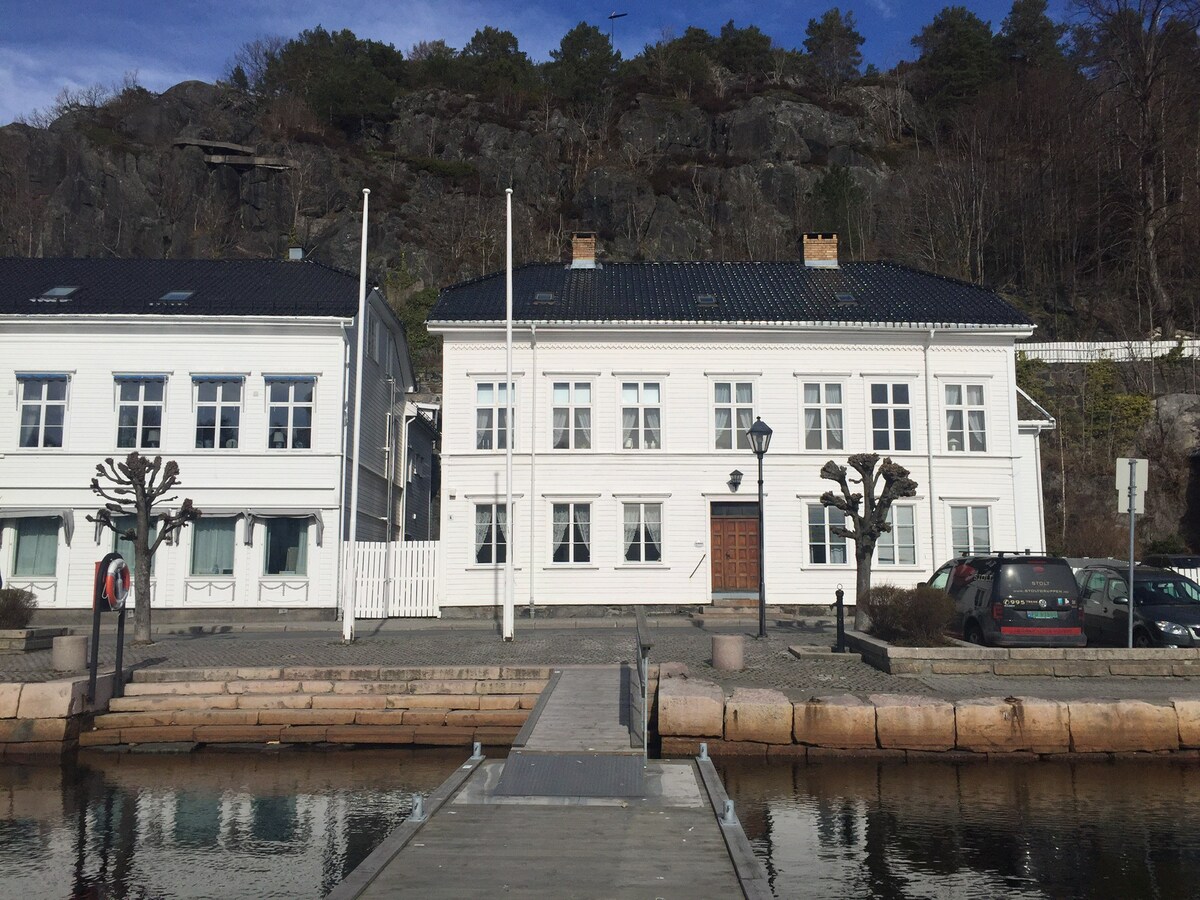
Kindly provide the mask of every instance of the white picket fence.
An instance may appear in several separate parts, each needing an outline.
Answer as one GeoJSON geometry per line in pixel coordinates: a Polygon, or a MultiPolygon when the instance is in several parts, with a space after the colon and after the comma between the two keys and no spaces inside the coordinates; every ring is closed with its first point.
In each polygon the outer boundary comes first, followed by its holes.
{"type": "Polygon", "coordinates": [[[1015,348],[1029,359],[1035,359],[1050,363],[1084,363],[1106,358],[1118,362],[1127,362],[1152,359],[1164,356],[1180,347],[1184,358],[1200,358],[1200,339],[1185,339],[1181,341],[1162,340],[1158,341],[1139,340],[1135,341],[1020,343],[1015,348]]]}
{"type": "MultiPolygon", "coordinates": [[[[357,547],[356,572],[355,617],[369,619],[396,617],[435,617],[439,615],[437,600],[437,581],[439,541],[406,541],[389,543],[377,542],[359,542],[357,547]]],[[[347,545],[344,562],[348,568],[350,562],[350,549],[347,545]]]]}

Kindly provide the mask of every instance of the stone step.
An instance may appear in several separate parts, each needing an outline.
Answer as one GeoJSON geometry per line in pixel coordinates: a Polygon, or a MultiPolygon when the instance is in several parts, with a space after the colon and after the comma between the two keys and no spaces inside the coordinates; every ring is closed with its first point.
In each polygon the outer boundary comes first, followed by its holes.
{"type": "Polygon", "coordinates": [[[541,679],[476,681],[468,680],[360,681],[300,680],[276,680],[187,681],[132,683],[126,686],[125,698],[142,698],[180,696],[247,695],[335,694],[340,695],[408,694],[417,695],[479,695],[540,693],[547,682],[541,679]]]}
{"type": "Polygon", "coordinates": [[[149,728],[216,726],[242,727],[257,726],[341,726],[346,725],[383,726],[520,728],[529,716],[530,709],[478,710],[420,708],[366,710],[344,709],[288,709],[186,710],[118,712],[96,716],[93,730],[107,732],[149,728]]]}
{"type": "Polygon", "coordinates": [[[164,682],[306,680],[315,681],[350,681],[389,682],[431,680],[441,681],[454,680],[547,680],[553,672],[553,666],[480,666],[360,667],[297,666],[293,667],[210,667],[179,669],[155,668],[138,669],[133,673],[132,683],[140,684],[164,682]]]}
{"type": "Polygon", "coordinates": [[[483,712],[532,709],[537,702],[538,691],[506,694],[459,694],[303,693],[262,694],[246,693],[224,694],[169,694],[130,696],[112,699],[109,704],[109,713],[159,713],[189,711],[312,709],[353,710],[398,710],[442,709],[483,712]]]}
{"type": "Polygon", "coordinates": [[[469,746],[476,740],[486,745],[510,745],[519,731],[519,726],[444,726],[338,724],[332,725],[258,724],[203,724],[187,725],[133,726],[84,732],[79,737],[80,748],[145,744],[208,744],[247,743],[270,744],[323,743],[388,745],[469,746]]]}

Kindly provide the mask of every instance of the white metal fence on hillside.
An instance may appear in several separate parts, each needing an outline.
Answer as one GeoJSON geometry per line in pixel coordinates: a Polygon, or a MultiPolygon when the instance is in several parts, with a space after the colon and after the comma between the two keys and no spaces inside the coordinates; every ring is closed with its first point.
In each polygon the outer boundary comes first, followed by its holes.
{"type": "Polygon", "coordinates": [[[1106,358],[1118,362],[1129,362],[1163,357],[1174,352],[1179,353],[1185,358],[1200,358],[1200,339],[1184,339],[1180,341],[1150,341],[1062,342],[1016,344],[1016,350],[1031,359],[1036,359],[1049,363],[1084,363],[1106,358]]]}
{"type": "MultiPolygon", "coordinates": [[[[375,619],[393,617],[438,617],[436,573],[438,569],[439,541],[406,541],[389,543],[377,542],[359,542],[357,547],[355,609],[356,618],[375,619]]],[[[349,567],[351,550],[347,545],[344,562],[349,567]]]]}

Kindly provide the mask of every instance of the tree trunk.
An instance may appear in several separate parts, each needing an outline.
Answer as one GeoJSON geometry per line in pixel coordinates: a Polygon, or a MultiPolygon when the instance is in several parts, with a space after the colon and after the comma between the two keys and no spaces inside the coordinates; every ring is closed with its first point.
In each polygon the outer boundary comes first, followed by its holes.
{"type": "Polygon", "coordinates": [[[856,583],[854,629],[861,632],[866,630],[870,625],[870,620],[865,607],[865,599],[870,590],[871,584],[871,570],[873,550],[864,555],[856,548],[856,583]]]}
{"type": "Polygon", "coordinates": [[[148,644],[152,642],[151,634],[150,571],[149,532],[150,518],[146,511],[138,510],[137,534],[134,543],[134,551],[133,578],[136,602],[134,614],[135,630],[135,642],[139,644],[148,644]]]}

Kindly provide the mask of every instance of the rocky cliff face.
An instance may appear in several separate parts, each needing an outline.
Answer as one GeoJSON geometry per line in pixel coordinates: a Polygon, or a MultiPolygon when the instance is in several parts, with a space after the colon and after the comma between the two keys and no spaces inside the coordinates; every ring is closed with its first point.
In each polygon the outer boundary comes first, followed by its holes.
{"type": "Polygon", "coordinates": [[[613,259],[791,257],[803,230],[835,227],[820,185],[838,167],[837,189],[865,196],[885,191],[894,171],[882,160],[893,159],[908,99],[884,88],[860,87],[848,92],[835,112],[785,90],[728,101],[722,109],[703,109],[686,100],[639,95],[584,117],[550,107],[515,112],[478,97],[431,89],[399,98],[387,131],[353,143],[276,103],[263,106],[225,87],[187,81],[163,93],[127,92],[103,107],[73,110],[44,129],[15,124],[0,129],[0,251],[7,254],[152,257],[277,256],[296,244],[329,264],[356,267],[361,187],[372,188],[371,260],[378,272],[401,267],[428,284],[441,284],[500,266],[503,258],[503,190],[513,186],[518,258],[558,258],[572,230],[597,230],[604,254],[613,259]]]}

